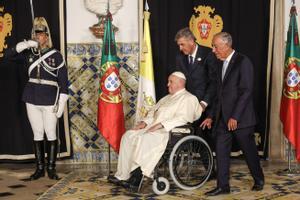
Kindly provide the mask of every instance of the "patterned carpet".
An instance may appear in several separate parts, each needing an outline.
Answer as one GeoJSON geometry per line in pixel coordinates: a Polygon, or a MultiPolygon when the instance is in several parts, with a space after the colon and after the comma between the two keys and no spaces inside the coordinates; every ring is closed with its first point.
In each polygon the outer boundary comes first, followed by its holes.
{"type": "Polygon", "coordinates": [[[300,175],[293,176],[289,176],[279,172],[277,165],[264,167],[266,182],[264,190],[259,192],[252,192],[250,189],[253,183],[251,177],[249,176],[247,167],[244,165],[236,165],[232,166],[230,185],[231,183],[231,193],[228,195],[222,195],[215,197],[208,197],[204,195],[205,192],[215,187],[215,180],[209,181],[202,187],[196,190],[190,191],[185,191],[180,189],[175,185],[171,183],[171,189],[166,195],[158,196],[153,193],[151,186],[152,184],[150,180],[145,182],[140,193],[132,193],[120,187],[114,185],[107,182],[106,178],[94,172],[72,172],[49,189],[38,199],[41,200],[47,200],[51,199],[62,200],[71,200],[80,199],[84,200],[91,199],[128,199],[137,200],[141,199],[156,200],[174,200],[178,199],[195,200],[215,199],[220,200],[238,199],[245,200],[270,199],[275,199],[280,200],[284,199],[293,200],[300,200],[300,175]]]}

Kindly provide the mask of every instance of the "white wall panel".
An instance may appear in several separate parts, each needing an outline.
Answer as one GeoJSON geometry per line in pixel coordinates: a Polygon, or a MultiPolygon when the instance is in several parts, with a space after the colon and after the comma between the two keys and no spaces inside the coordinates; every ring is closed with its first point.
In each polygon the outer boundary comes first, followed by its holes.
{"type": "MultiPolygon", "coordinates": [[[[96,39],[90,31],[89,27],[98,22],[98,20],[95,14],[90,12],[85,8],[83,0],[66,0],[67,20],[67,43],[85,43],[100,42],[100,39],[96,39]]],[[[116,34],[116,42],[138,42],[138,0],[123,0],[123,6],[117,13],[113,15],[113,24],[119,28],[119,30],[116,34]]]]}

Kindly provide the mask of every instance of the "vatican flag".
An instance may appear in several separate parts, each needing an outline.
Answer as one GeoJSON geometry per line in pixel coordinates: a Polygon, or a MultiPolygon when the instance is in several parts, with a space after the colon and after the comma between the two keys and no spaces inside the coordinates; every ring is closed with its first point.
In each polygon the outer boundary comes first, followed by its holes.
{"type": "Polygon", "coordinates": [[[139,86],[137,102],[136,115],[136,122],[137,122],[143,119],[147,114],[151,107],[155,105],[156,101],[155,93],[154,78],[153,65],[152,54],[151,41],[149,24],[150,12],[148,12],[148,6],[146,1],[146,11],[144,11],[144,32],[142,48],[140,65],[139,72],[139,86]]]}

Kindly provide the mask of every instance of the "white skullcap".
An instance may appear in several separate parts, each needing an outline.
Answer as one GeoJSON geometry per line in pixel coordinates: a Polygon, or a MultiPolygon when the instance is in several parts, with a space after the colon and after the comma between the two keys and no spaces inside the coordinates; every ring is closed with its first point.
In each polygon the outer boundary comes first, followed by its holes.
{"type": "Polygon", "coordinates": [[[186,78],[184,74],[181,72],[177,71],[175,72],[174,72],[170,75],[173,75],[183,79],[186,80],[186,78]]]}

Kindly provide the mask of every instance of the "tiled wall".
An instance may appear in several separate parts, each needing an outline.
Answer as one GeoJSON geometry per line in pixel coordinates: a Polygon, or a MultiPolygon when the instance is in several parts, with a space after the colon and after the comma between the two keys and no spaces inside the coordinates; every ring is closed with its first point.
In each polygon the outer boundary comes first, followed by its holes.
{"type": "MultiPolygon", "coordinates": [[[[67,56],[69,79],[69,93],[70,97],[69,102],[69,111],[70,131],[73,148],[73,162],[81,162],[86,163],[95,162],[106,163],[108,160],[108,144],[99,133],[97,126],[97,109],[99,80],[98,73],[101,60],[101,44],[92,43],[94,44],[68,44],[67,51],[67,56]]],[[[139,51],[137,43],[117,43],[117,53],[120,59],[120,75],[122,82],[123,108],[124,106],[125,120],[126,128],[132,127],[135,114],[135,109],[138,86],[138,53],[139,51]]],[[[111,158],[113,162],[116,162],[116,154],[111,152],[111,158]]]]}

